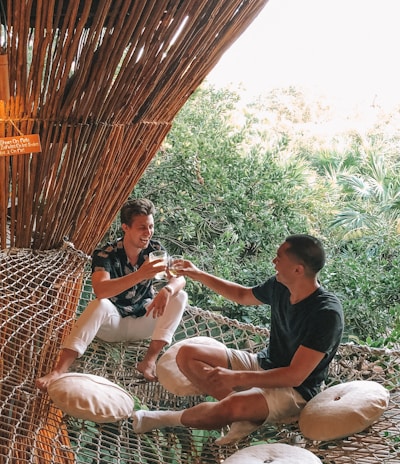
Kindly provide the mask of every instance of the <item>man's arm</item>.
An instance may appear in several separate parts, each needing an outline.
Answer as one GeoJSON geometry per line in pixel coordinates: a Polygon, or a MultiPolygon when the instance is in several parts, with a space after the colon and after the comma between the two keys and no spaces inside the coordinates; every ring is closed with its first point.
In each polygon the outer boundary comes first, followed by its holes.
{"type": "Polygon", "coordinates": [[[184,259],[182,268],[178,271],[180,275],[186,276],[201,283],[222,296],[241,305],[258,305],[263,304],[254,295],[251,287],[246,287],[241,285],[215,276],[205,272],[196,267],[193,263],[184,259]]]}
{"type": "Polygon", "coordinates": [[[300,346],[294,355],[289,366],[262,371],[233,371],[219,367],[215,368],[206,368],[205,372],[208,382],[224,383],[225,387],[229,385],[232,389],[241,389],[255,387],[266,388],[289,387],[296,387],[302,384],[323,359],[326,354],[301,346],[300,346]]]}
{"type": "Polygon", "coordinates": [[[147,259],[136,271],[124,276],[112,279],[111,280],[109,272],[101,270],[93,272],[92,277],[92,287],[97,298],[109,298],[115,296],[145,280],[151,280],[161,270],[166,270],[159,267],[162,260],[148,261],[147,259]]]}
{"type": "Polygon", "coordinates": [[[163,288],[167,287],[167,291],[171,290],[170,291],[170,294],[173,295],[177,293],[184,288],[186,284],[186,279],[182,276],[178,277],[173,277],[169,279],[167,285],[163,288]]]}

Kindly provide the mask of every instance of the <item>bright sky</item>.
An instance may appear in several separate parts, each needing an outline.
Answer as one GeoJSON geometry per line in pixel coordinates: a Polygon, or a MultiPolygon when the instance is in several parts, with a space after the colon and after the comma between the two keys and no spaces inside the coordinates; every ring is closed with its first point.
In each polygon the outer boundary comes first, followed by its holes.
{"type": "Polygon", "coordinates": [[[241,84],[254,95],[276,88],[294,85],[342,100],[345,105],[361,102],[371,104],[375,97],[375,102],[385,107],[400,104],[400,67],[399,58],[400,36],[400,0],[269,0],[262,12],[224,55],[206,80],[218,86],[237,85],[241,84]]]}

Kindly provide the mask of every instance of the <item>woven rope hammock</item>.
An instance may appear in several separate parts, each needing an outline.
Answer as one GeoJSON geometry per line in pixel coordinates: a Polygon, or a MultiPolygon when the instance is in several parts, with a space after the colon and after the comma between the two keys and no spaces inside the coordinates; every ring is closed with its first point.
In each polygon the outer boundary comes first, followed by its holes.
{"type": "MultiPolygon", "coordinates": [[[[302,436],[296,424],[263,427],[248,438],[235,445],[219,447],[213,442],[223,431],[206,432],[181,428],[171,428],[140,435],[134,433],[129,419],[113,424],[96,424],[64,415],[53,406],[47,394],[39,392],[34,385],[34,380],[51,369],[65,332],[69,331],[75,317],[93,297],[90,284],[89,257],[67,245],[56,251],[36,251],[20,249],[11,249],[0,254],[1,292],[1,356],[0,413],[1,419],[0,460],[1,464],[94,463],[189,463],[216,464],[240,449],[258,441],[286,443],[304,447],[316,454],[325,464],[358,463],[400,463],[400,352],[346,344],[341,346],[331,369],[327,385],[354,380],[373,380],[385,386],[391,394],[389,407],[379,421],[365,431],[345,439],[329,442],[310,442],[302,436]]],[[[100,375],[122,386],[133,395],[139,407],[146,406],[150,409],[181,409],[203,401],[203,397],[176,398],[158,383],[146,383],[134,368],[148,346],[148,342],[109,344],[96,339],[82,358],[76,361],[71,370],[100,375]]],[[[263,346],[268,335],[267,329],[244,324],[198,308],[188,307],[184,318],[175,335],[175,341],[194,336],[210,336],[233,347],[256,350],[263,346]]]]}

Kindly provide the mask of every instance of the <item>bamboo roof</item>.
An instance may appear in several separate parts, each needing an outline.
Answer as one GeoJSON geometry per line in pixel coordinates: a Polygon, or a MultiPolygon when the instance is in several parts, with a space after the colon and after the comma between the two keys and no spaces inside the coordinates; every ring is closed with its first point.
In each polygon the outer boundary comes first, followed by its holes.
{"type": "Polygon", "coordinates": [[[41,151],[36,153],[0,155],[0,226],[1,248],[14,247],[46,250],[57,248],[65,237],[88,254],[103,236],[114,219],[122,203],[127,199],[168,132],[176,114],[229,47],[257,16],[268,0],[204,0],[182,1],[160,0],[64,0],[1,0],[2,50],[0,65],[0,138],[39,134],[41,151]]]}

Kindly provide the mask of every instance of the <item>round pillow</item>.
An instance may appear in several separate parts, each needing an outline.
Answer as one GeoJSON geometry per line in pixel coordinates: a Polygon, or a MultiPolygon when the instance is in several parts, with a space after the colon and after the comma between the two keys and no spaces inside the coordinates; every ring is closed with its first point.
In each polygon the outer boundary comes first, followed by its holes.
{"type": "Polygon", "coordinates": [[[190,382],[187,378],[180,370],[176,362],[176,355],[181,347],[187,345],[198,344],[210,346],[210,350],[214,346],[220,346],[225,348],[224,344],[212,338],[203,336],[199,336],[183,340],[178,342],[173,345],[162,355],[158,361],[156,370],[158,379],[162,386],[168,391],[178,396],[186,396],[199,395],[203,393],[190,382]]]}
{"type": "Polygon", "coordinates": [[[78,373],[65,373],[51,383],[48,387],[48,393],[55,405],[65,413],[76,418],[101,423],[115,422],[130,417],[134,409],[134,402],[132,397],[123,388],[103,377],[90,374],[78,373]]]}
{"type": "Polygon", "coordinates": [[[342,438],[361,432],[373,423],[383,414],[389,403],[389,392],[379,383],[372,381],[352,381],[330,387],[319,393],[309,401],[301,412],[299,420],[299,426],[303,435],[311,440],[324,441],[342,438]]]}
{"type": "Polygon", "coordinates": [[[299,447],[281,443],[275,443],[273,444],[264,444],[246,447],[238,451],[223,461],[223,464],[263,464],[267,463],[272,464],[320,464],[322,463],[320,459],[308,450],[299,447]]]}

